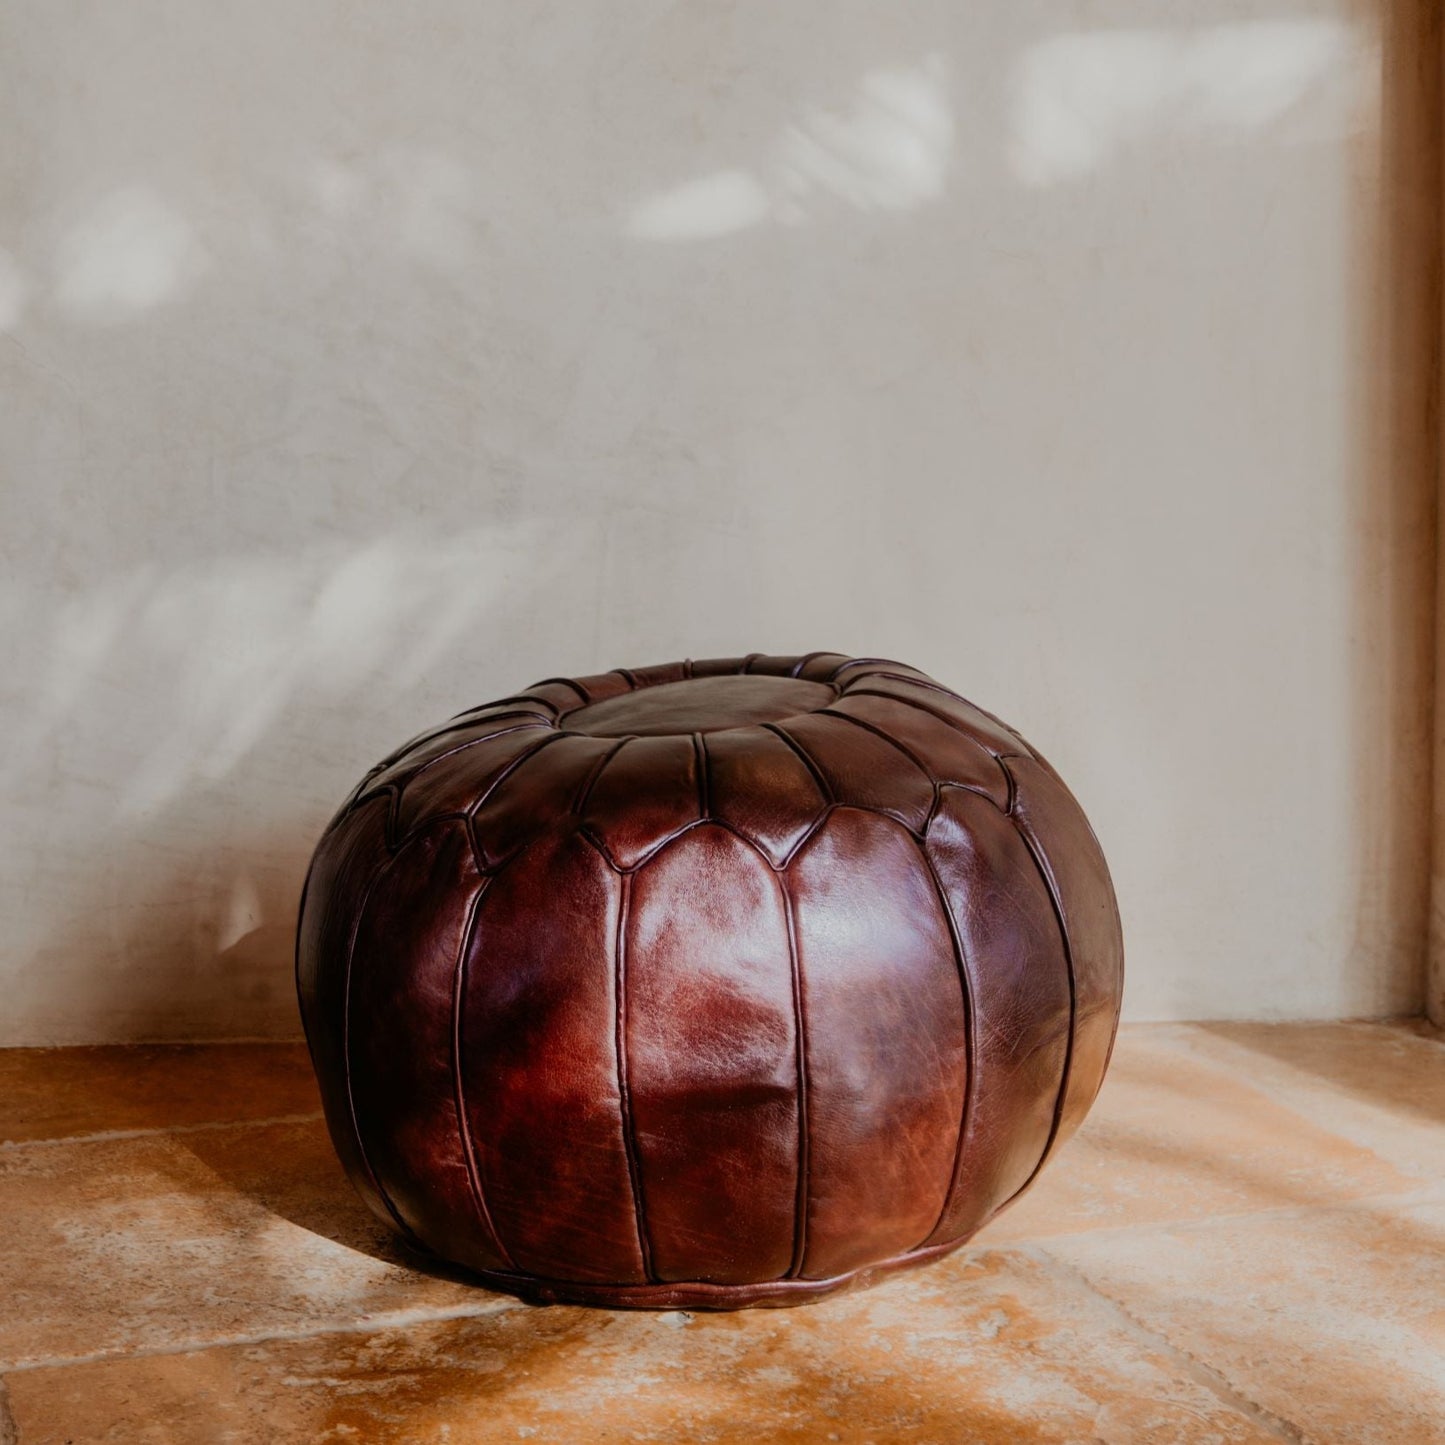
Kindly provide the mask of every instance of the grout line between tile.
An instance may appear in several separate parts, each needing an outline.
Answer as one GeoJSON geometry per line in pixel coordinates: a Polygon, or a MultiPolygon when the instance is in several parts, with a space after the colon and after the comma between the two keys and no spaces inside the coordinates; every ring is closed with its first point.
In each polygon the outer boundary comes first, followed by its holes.
{"type": "Polygon", "coordinates": [[[314,1122],[325,1118],[321,1111],[254,1119],[214,1121],[196,1124],[107,1131],[42,1139],[0,1141],[0,1154],[31,1149],[47,1149],[73,1145],[94,1144],[173,1135],[184,1135],[233,1129],[258,1128],[314,1122]]]}
{"type": "MultiPolygon", "coordinates": [[[[520,1300],[494,1300],[483,1303],[431,1310],[421,1309],[393,1311],[356,1320],[321,1323],[312,1328],[293,1331],[275,1330],[191,1340],[150,1348],[117,1347],[76,1356],[62,1356],[30,1361],[0,1362],[0,1369],[6,1376],[46,1369],[64,1369],[118,1361],[171,1356],[251,1345],[292,1342],[338,1335],[363,1335],[457,1320],[484,1318],[527,1308],[520,1300]]],[[[0,1445],[11,1445],[1,1431],[0,1445]]],[[[5,1401],[0,1396],[0,1409],[5,1401]]]]}
{"type": "Polygon", "coordinates": [[[1299,1426],[1252,1400],[1238,1389],[1220,1372],[1139,1320],[1120,1302],[1096,1288],[1084,1273],[1042,1249],[1022,1248],[1015,1252],[1032,1261],[1061,1284],[1083,1290],[1091,1300],[1137,1341],[1167,1358],[1192,1379],[1215,1396],[1223,1406],[1248,1419],[1288,1445],[1305,1445],[1305,1436],[1299,1426]]]}

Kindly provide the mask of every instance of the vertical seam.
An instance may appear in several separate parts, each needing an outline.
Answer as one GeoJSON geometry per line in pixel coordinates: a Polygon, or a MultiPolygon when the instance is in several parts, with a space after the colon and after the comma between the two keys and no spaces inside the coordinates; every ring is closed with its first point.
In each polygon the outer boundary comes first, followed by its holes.
{"type": "Polygon", "coordinates": [[[708,757],[702,732],[693,732],[692,739],[696,757],[699,812],[699,818],[704,821],[708,820],[710,805],[710,791],[708,773],[708,757]]]}
{"type": "Polygon", "coordinates": [[[953,911],[934,861],[928,853],[926,842],[915,842],[944,914],[959,977],[964,1014],[965,1083],[958,1134],[955,1147],[951,1179],[935,1224],[918,1247],[932,1239],[944,1225],[955,1204],[962,1181],[962,1166],[966,1142],[971,1126],[975,1095],[977,1047],[977,1018],[966,954],[953,911]]]}
{"type": "Polygon", "coordinates": [[[483,901],[490,891],[491,879],[485,879],[471,905],[454,974],[452,1009],[451,1065],[454,1100],[469,1185],[477,1211],[499,1255],[510,1271],[517,1268],[509,1251],[503,1243],[486,1201],[479,1165],[467,1115],[461,1060],[463,1007],[467,988],[468,964],[483,901]]]}
{"type": "Polygon", "coordinates": [[[626,1044],[626,927],[630,910],[631,874],[623,874],[616,935],[614,989],[615,999],[615,1041],[622,1130],[639,1247],[645,1277],[648,1283],[658,1282],[652,1264],[652,1253],[645,1223],[645,1212],[632,1106],[626,1044]]]}
{"type": "MultiPolygon", "coordinates": [[[[1077,1019],[1077,998],[1076,977],[1071,945],[1061,903],[1052,877],[1032,838],[1014,813],[1006,813],[1031,857],[1050,898],[1061,938],[1069,985],[1069,1025],[1059,1087],[1049,1133],[1038,1161],[1025,1181],[999,1208],[1005,1208],[1027,1190],[1051,1154],[1060,1129],[1071,1076],[1077,1019]]],[[[1013,781],[1013,776],[1006,763],[1000,763],[1013,781]]]]}
{"type": "Polygon", "coordinates": [[[369,1158],[360,1128],[353,1090],[351,1059],[351,1005],[354,953],[360,927],[376,885],[392,863],[390,859],[379,867],[368,882],[353,922],[347,950],[343,984],[342,1059],[348,1111],[360,1161],[373,1188],[405,1237],[419,1248],[426,1250],[419,1238],[405,1222],[382,1184],[369,1158]]]}
{"type": "Polygon", "coordinates": [[[811,1145],[808,1102],[807,1031],[800,953],[798,948],[793,899],[784,874],[776,874],[782,895],[787,929],[792,991],[793,995],[798,1108],[798,1156],[794,1216],[794,1239],[792,1256],[787,1277],[796,1278],[801,1275],[807,1247],[807,1215],[810,1196],[811,1145]]]}

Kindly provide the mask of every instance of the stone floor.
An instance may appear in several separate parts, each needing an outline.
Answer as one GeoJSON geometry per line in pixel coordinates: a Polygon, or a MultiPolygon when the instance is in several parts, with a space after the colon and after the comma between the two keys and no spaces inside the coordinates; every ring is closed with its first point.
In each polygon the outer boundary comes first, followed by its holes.
{"type": "Polygon", "coordinates": [[[1445,1442],[1445,1041],[1419,1024],[1151,1026],[1125,1029],[1093,1116],[1018,1206],[944,1263],[805,1309],[694,1316],[530,1307],[409,1266],[351,1194],[328,1148],[304,1051],[287,1045],[0,1052],[0,1442],[556,1441],[1137,1442],[1445,1442]]]}

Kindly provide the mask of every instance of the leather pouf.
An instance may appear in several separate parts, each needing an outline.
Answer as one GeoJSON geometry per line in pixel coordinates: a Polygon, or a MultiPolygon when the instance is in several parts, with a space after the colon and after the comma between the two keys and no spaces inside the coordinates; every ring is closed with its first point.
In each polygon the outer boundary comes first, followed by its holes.
{"type": "Polygon", "coordinates": [[[1054,771],[1010,729],[918,671],[894,662],[826,654],[687,662],[542,683],[422,734],[370,773],[324,833],[302,901],[297,967],[303,1017],[335,1147],[368,1205],[412,1244],[523,1297],[628,1306],[717,1308],[800,1302],[952,1250],[1019,1194],[1084,1116],[1102,1081],[1116,1029],[1122,981],[1120,922],[1104,859],[1080,808],[1054,771]]]}

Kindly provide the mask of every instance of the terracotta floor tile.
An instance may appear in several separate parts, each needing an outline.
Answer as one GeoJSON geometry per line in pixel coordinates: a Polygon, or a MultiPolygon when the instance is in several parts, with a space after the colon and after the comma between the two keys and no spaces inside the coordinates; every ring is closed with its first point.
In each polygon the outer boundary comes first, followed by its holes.
{"type": "Polygon", "coordinates": [[[1236,1062],[1199,1055],[1175,1030],[1138,1025],[1121,1031],[1106,1082],[1085,1124],[1048,1164],[1027,1195],[978,1235],[979,1244],[998,1244],[1103,1228],[1117,1228],[1229,1215],[1413,1189],[1418,1183],[1359,1142],[1338,1135],[1263,1091],[1236,1062]]]}
{"type": "Polygon", "coordinates": [[[1166,1445],[1170,1442],[1278,1442],[1269,1426],[1221,1401],[1169,1352],[1144,1345],[1088,1292],[1025,1259],[988,1251],[808,1309],[687,1316],[525,1308],[504,1315],[365,1334],[347,1334],[15,1373],[9,1380],[11,1403],[23,1445],[85,1439],[124,1442],[461,1441],[806,1442],[1060,1442],[1166,1445]]]}
{"type": "Polygon", "coordinates": [[[343,1176],[321,1121],[0,1149],[0,1363],[9,1364],[127,1350],[166,1349],[188,1344],[343,1324],[413,1309],[494,1308],[500,1296],[408,1269],[381,1225],[372,1220],[343,1176]]]}
{"type": "Polygon", "coordinates": [[[55,1139],[98,1133],[193,1126],[225,1121],[270,1119],[319,1112],[320,1102],[304,1044],[243,1044],[0,1050],[0,1143],[55,1139]]]}
{"type": "Polygon", "coordinates": [[[1437,1445],[1445,1440],[1445,1188],[1430,1186],[1431,1199],[1367,1203],[1129,1235],[1052,1241],[1046,1250],[1067,1262],[1144,1326],[1219,1372],[1239,1395],[1294,1423],[1297,1441],[1368,1445],[1437,1445]]]}

